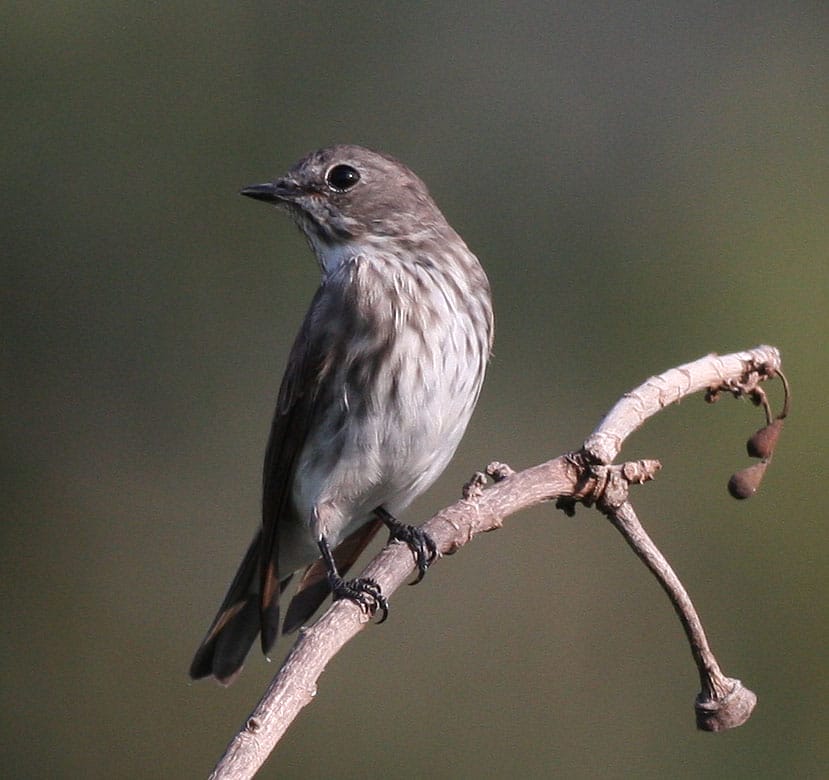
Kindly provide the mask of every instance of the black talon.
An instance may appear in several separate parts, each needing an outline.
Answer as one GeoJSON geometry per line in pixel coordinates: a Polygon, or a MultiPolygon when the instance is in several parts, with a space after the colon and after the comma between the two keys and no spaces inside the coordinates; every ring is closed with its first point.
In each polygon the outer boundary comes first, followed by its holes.
{"type": "Polygon", "coordinates": [[[334,600],[347,599],[354,601],[365,613],[373,616],[378,609],[382,611],[382,616],[378,623],[384,622],[388,616],[388,602],[377,583],[372,578],[357,578],[349,580],[344,580],[338,575],[330,575],[329,580],[334,600]]]}
{"type": "Polygon", "coordinates": [[[364,613],[373,616],[378,609],[383,613],[378,625],[387,619],[389,610],[388,600],[384,596],[378,583],[370,578],[357,578],[345,581],[339,574],[330,548],[325,538],[319,538],[318,544],[326,564],[328,575],[328,582],[332,592],[334,600],[343,599],[348,599],[356,603],[364,613]]]}
{"type": "Polygon", "coordinates": [[[418,576],[410,585],[418,584],[424,577],[429,567],[437,557],[437,547],[430,535],[418,527],[401,523],[382,507],[378,507],[374,512],[390,530],[390,540],[398,540],[407,544],[413,553],[418,570],[418,576]]]}

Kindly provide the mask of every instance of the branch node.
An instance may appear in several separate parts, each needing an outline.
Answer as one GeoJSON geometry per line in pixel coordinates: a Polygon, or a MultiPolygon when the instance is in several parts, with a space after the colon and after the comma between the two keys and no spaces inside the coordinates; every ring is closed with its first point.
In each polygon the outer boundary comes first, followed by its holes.
{"type": "Polygon", "coordinates": [[[581,500],[588,507],[596,503],[603,512],[613,511],[628,500],[630,485],[635,484],[642,484],[655,478],[656,474],[662,467],[660,461],[653,459],[644,459],[610,466],[596,465],[582,465],[591,484],[586,485],[589,491],[581,500]]]}
{"type": "Polygon", "coordinates": [[[624,474],[624,466],[609,466],[601,467],[605,472],[605,477],[599,493],[597,484],[597,495],[593,498],[601,512],[613,511],[628,501],[630,484],[624,474]]]}
{"type": "Polygon", "coordinates": [[[507,464],[496,461],[492,461],[486,468],[486,474],[496,483],[504,480],[515,474],[515,471],[507,464]]]}
{"type": "Polygon", "coordinates": [[[759,384],[775,377],[778,369],[774,365],[747,361],[744,364],[744,372],[741,376],[724,379],[718,384],[714,384],[707,389],[706,396],[706,401],[712,403],[717,401],[721,392],[727,392],[736,397],[747,396],[756,405],[762,404],[765,394],[759,384]]]}
{"type": "Polygon", "coordinates": [[[474,501],[482,496],[487,482],[487,478],[485,473],[479,471],[474,473],[470,479],[463,485],[462,492],[463,499],[469,501],[474,501]]]}
{"type": "Polygon", "coordinates": [[[661,461],[654,459],[642,459],[644,460],[632,461],[622,464],[622,473],[626,480],[631,484],[643,484],[656,478],[656,474],[662,467],[661,461]]]}

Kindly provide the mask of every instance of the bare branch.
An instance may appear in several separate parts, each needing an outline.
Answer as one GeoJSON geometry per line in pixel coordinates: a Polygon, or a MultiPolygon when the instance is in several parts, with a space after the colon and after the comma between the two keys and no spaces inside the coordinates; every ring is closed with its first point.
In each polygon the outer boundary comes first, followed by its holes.
{"type": "Polygon", "coordinates": [[[689,395],[712,388],[745,395],[760,382],[775,375],[780,370],[780,355],[776,348],[764,345],[751,350],[724,356],[710,355],[696,361],[677,367],[650,379],[634,390],[628,393],[615,405],[585,442],[583,449],[596,463],[609,464],[616,458],[626,438],[643,424],[645,420],[667,406],[689,395]]]}
{"type": "MultiPolygon", "coordinates": [[[[623,397],[588,438],[580,452],[562,456],[517,473],[501,463],[491,463],[486,472],[495,482],[485,490],[486,477],[479,473],[465,486],[463,499],[438,513],[423,526],[443,556],[453,553],[480,533],[497,529],[508,516],[539,503],[558,499],[561,507],[568,510],[574,502],[596,503],[652,572],[669,595],[686,632],[700,675],[702,689],[696,701],[697,723],[702,730],[717,731],[739,725],[749,717],[757,698],[738,681],[724,676],[708,645],[702,625],[682,584],[643,529],[628,499],[629,486],[652,479],[661,465],[656,461],[641,461],[611,466],[628,435],[666,406],[696,392],[723,390],[736,395],[753,392],[759,383],[776,375],[780,368],[780,354],[774,347],[762,346],[755,349],[726,356],[711,355],[656,376],[623,397]]],[[[303,629],[283,665],[214,770],[211,778],[251,778],[264,762],[299,711],[313,699],[319,677],[335,654],[368,623],[369,617],[350,600],[334,602],[331,607],[310,629],[303,629]]],[[[387,597],[412,576],[415,566],[407,545],[393,541],[378,554],[361,576],[373,578],[387,597]]]]}

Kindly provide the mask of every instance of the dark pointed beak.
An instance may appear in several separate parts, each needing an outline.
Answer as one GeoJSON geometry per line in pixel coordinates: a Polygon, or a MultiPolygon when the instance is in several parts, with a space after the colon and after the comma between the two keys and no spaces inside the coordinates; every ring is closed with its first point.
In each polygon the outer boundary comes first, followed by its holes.
{"type": "Polygon", "coordinates": [[[286,179],[279,179],[273,182],[251,185],[243,188],[239,193],[243,195],[258,200],[270,203],[280,203],[294,199],[299,193],[299,189],[295,183],[286,179]]]}

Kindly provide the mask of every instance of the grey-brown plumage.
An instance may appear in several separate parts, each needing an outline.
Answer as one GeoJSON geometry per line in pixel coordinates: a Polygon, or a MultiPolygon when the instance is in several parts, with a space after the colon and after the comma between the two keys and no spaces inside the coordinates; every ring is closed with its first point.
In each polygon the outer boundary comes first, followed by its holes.
{"type": "Polygon", "coordinates": [[[242,194],[286,208],[307,237],[320,264],[322,279],[290,354],[278,398],[265,460],[262,523],[219,611],[192,663],[190,674],[195,678],[213,675],[223,683],[233,680],[258,633],[266,653],[278,636],[279,594],[295,571],[308,567],[288,611],[283,630],[294,630],[311,615],[332,589],[370,609],[386,604],[375,583],[363,579],[344,582],[341,578],[383,523],[414,546],[421,575],[430,561],[429,541],[393,519],[436,480],[454,453],[478,399],[494,334],[489,284],[480,264],[445,219],[419,178],[393,158],[358,146],[340,145],[311,153],[280,179],[244,189],[242,194]]]}

